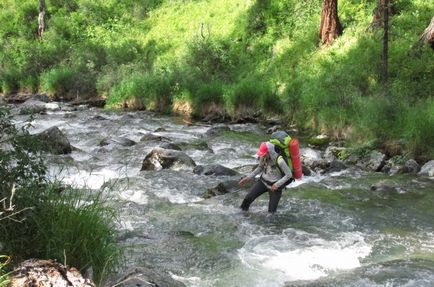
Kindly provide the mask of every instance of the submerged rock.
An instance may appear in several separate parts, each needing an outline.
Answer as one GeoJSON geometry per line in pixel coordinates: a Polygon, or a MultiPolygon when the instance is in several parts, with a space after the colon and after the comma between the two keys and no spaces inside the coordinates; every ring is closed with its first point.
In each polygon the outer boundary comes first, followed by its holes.
{"type": "Polygon", "coordinates": [[[236,171],[226,167],[219,164],[211,164],[213,165],[208,165],[204,166],[200,165],[195,167],[193,171],[196,174],[201,175],[228,176],[233,176],[238,174],[236,171]]]}
{"type": "Polygon", "coordinates": [[[70,268],[63,265],[52,260],[45,260],[31,259],[23,262],[16,267],[12,273],[10,287],[50,287],[52,286],[63,287],[71,286],[76,287],[93,287],[96,285],[89,279],[85,279],[76,268],[72,267],[70,268]]]}
{"type": "Polygon", "coordinates": [[[112,286],[135,287],[185,287],[184,284],[171,278],[170,274],[166,274],[152,270],[142,267],[130,268],[124,275],[106,285],[108,286],[112,286]]]}
{"type": "Polygon", "coordinates": [[[56,125],[50,128],[36,135],[36,136],[42,143],[42,148],[47,151],[56,154],[68,154],[72,152],[72,147],[67,137],[56,125]]]}
{"type": "Polygon", "coordinates": [[[209,129],[205,134],[207,136],[216,136],[224,132],[226,132],[230,131],[230,128],[226,125],[218,125],[209,129]]]}
{"type": "Polygon", "coordinates": [[[152,150],[145,158],[143,162],[141,170],[150,170],[173,169],[179,169],[191,167],[195,167],[196,163],[185,153],[181,151],[165,149],[157,147],[152,150]]]}
{"type": "Polygon", "coordinates": [[[161,144],[160,145],[159,147],[164,149],[168,149],[181,151],[182,150],[177,144],[165,142],[161,144]]]}
{"type": "Polygon", "coordinates": [[[208,189],[206,193],[204,194],[204,198],[209,198],[220,195],[226,194],[230,192],[233,192],[239,189],[239,186],[238,181],[234,180],[228,180],[219,183],[215,186],[208,189]]]}

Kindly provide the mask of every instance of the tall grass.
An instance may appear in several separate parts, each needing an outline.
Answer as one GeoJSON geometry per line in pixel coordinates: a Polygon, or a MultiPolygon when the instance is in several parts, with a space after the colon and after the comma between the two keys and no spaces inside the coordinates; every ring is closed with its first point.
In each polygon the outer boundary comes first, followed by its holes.
{"type": "Polygon", "coordinates": [[[10,274],[7,272],[6,271],[7,266],[10,260],[10,257],[2,255],[0,255],[0,287],[7,287],[10,281],[10,274]]]}
{"type": "Polygon", "coordinates": [[[2,252],[11,255],[15,263],[30,258],[55,259],[77,268],[82,271],[92,267],[95,276],[94,280],[99,284],[120,264],[122,257],[122,251],[117,244],[116,213],[114,207],[104,200],[102,194],[98,192],[94,194],[87,190],[61,186],[57,183],[49,182],[46,177],[46,167],[38,148],[37,139],[29,134],[26,125],[21,129],[17,129],[12,122],[7,110],[0,107],[0,142],[3,146],[0,150],[0,200],[11,210],[0,210],[0,241],[3,245],[2,252]]]}
{"type": "MultiPolygon", "coordinates": [[[[376,113],[400,114],[404,105],[421,108],[434,91],[432,49],[416,45],[419,36],[430,22],[434,8],[432,1],[416,0],[394,1],[394,12],[390,20],[389,82],[387,98],[380,84],[382,45],[382,29],[371,27],[372,12],[378,3],[374,1],[339,0],[338,12],[345,32],[331,46],[319,47],[318,30],[322,5],[315,0],[298,1],[294,0],[260,1],[225,0],[153,1],[90,1],[78,0],[68,3],[56,1],[48,3],[47,31],[42,42],[34,37],[37,5],[30,0],[17,1],[7,0],[0,11],[0,22],[5,24],[0,29],[0,84],[3,93],[41,90],[56,94],[70,94],[81,97],[98,94],[108,96],[109,107],[120,106],[128,99],[138,98],[150,109],[168,111],[175,97],[185,94],[195,110],[211,102],[220,103],[222,96],[224,107],[236,117],[238,112],[256,109],[263,115],[278,113],[311,133],[323,132],[340,135],[345,130],[353,132],[344,135],[360,141],[369,137],[393,138],[405,134],[395,122],[376,113]],[[374,107],[376,100],[385,107],[374,107]]],[[[413,138],[417,133],[417,127],[409,127],[413,138]]],[[[417,136],[424,145],[427,137],[417,136]]]]}

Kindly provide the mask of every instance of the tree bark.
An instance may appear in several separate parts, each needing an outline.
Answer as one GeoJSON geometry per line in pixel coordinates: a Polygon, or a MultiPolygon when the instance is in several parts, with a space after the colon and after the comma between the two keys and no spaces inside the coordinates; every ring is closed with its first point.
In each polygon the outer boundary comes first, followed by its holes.
{"type": "Polygon", "coordinates": [[[383,58],[382,77],[382,83],[385,87],[387,85],[388,77],[388,47],[389,19],[389,0],[380,0],[382,1],[384,6],[383,5],[382,11],[383,9],[384,23],[383,46],[383,58]]]}
{"type": "Polygon", "coordinates": [[[370,27],[375,28],[379,28],[384,26],[384,14],[385,10],[384,7],[389,6],[388,7],[387,11],[389,16],[393,15],[394,13],[392,0],[387,0],[388,1],[388,5],[386,5],[386,0],[382,0],[378,0],[378,4],[376,8],[374,9],[373,14],[373,19],[371,24],[370,27]]]}
{"type": "Polygon", "coordinates": [[[39,38],[42,38],[42,36],[45,30],[45,15],[46,11],[45,6],[45,0],[39,0],[39,6],[38,25],[38,34],[39,38]]]}
{"type": "Polygon", "coordinates": [[[326,45],[330,44],[337,38],[341,35],[343,30],[338,17],[338,0],[323,0],[322,12],[320,28],[320,39],[321,43],[326,45]]]}
{"type": "Polygon", "coordinates": [[[429,44],[433,50],[434,48],[434,18],[433,16],[430,23],[421,36],[419,41],[421,45],[429,44]]]}

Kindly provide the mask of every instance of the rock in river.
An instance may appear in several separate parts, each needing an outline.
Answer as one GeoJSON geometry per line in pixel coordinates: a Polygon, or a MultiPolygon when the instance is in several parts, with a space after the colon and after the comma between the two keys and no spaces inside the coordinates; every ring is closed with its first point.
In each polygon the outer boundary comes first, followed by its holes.
{"type": "Polygon", "coordinates": [[[173,169],[183,169],[196,166],[196,163],[185,153],[181,151],[173,150],[169,149],[165,149],[157,147],[152,150],[149,154],[147,154],[143,162],[141,170],[150,170],[173,169]]]}

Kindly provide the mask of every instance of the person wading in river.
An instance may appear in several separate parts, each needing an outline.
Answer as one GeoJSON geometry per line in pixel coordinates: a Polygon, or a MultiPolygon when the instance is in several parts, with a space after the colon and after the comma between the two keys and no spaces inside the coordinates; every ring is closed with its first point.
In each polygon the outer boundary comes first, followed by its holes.
{"type": "Polygon", "coordinates": [[[286,161],[276,150],[276,146],[269,142],[262,142],[256,154],[260,160],[259,164],[253,172],[239,181],[240,186],[244,186],[249,181],[255,178],[255,176],[260,174],[260,178],[246,196],[243,201],[240,207],[242,210],[247,211],[254,200],[264,193],[268,191],[269,195],[269,201],[268,212],[272,213],[276,212],[279,201],[281,197],[283,188],[294,181],[291,170],[286,161]]]}

